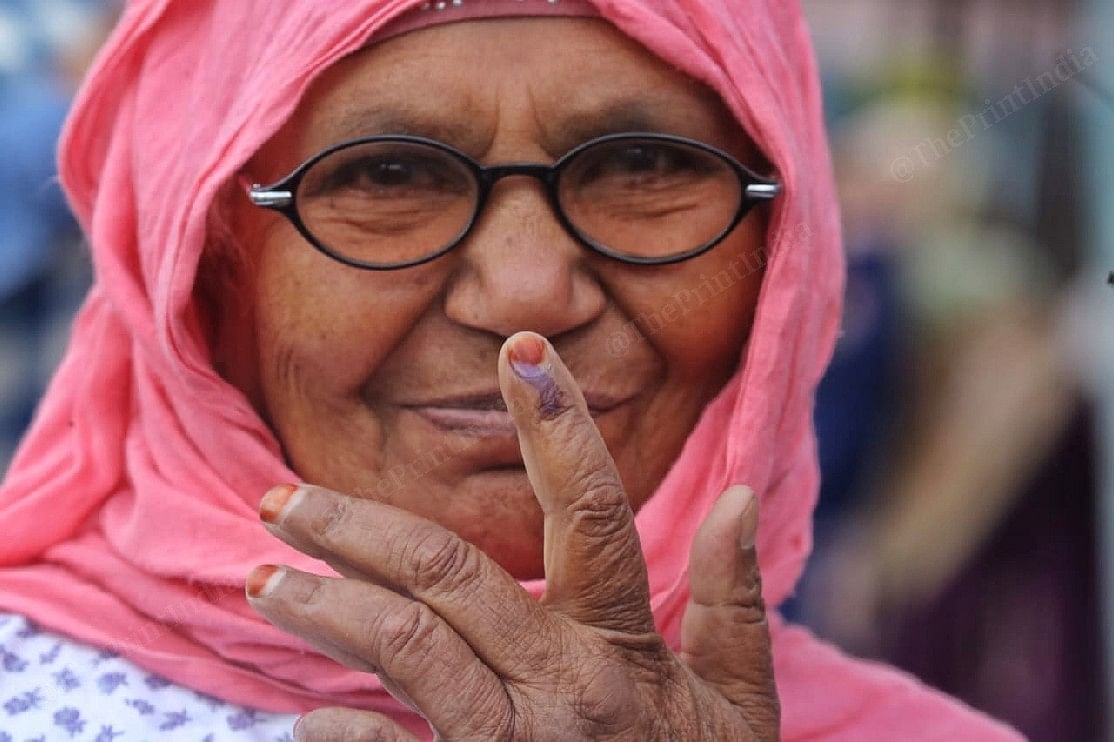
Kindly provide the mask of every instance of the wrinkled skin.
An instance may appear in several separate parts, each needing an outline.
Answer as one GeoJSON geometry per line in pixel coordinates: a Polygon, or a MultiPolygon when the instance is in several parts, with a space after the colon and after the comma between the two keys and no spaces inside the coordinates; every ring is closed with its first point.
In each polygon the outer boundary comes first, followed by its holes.
{"type": "MultiPolygon", "coordinates": [[[[765,234],[761,211],[753,213],[718,247],[693,261],[651,268],[625,265],[586,252],[560,228],[535,181],[515,178],[499,183],[478,226],[456,251],[424,266],[382,273],[354,270],[313,251],[285,220],[238,203],[233,228],[246,254],[235,289],[217,300],[213,358],[226,377],[244,391],[275,431],[294,470],[313,487],[280,488],[260,505],[265,525],[277,538],[332,565],[343,577],[330,579],[269,565],[248,577],[249,602],[270,621],[352,668],[377,673],[393,695],[419,712],[441,739],[555,739],[770,740],[778,737],[779,712],[754,543],[757,501],[744,487],[730,488],[708,515],[692,548],[692,592],[677,653],[657,635],[650,609],[645,565],[633,519],[677,456],[705,405],[734,373],[749,328],[762,276],[751,269],[765,234]],[[432,400],[490,391],[502,395],[514,426],[508,432],[464,433],[432,425],[413,410],[432,400]],[[674,297],[714,275],[732,275],[730,290],[714,292],[675,320],[651,325],[647,319],[674,297]],[[512,368],[510,356],[539,360],[540,375],[527,384],[512,368]],[[547,595],[535,602],[516,581],[545,575],[547,595]],[[584,395],[602,394],[624,401],[611,409],[589,411],[584,395]],[[609,341],[623,335],[621,353],[609,341]]],[[[327,145],[367,133],[413,133],[445,140],[483,162],[551,161],[586,138],[614,131],[649,130],[700,138],[753,165],[756,153],[718,98],[598,20],[521,19],[451,24],[408,34],[354,55],[325,72],[289,122],[247,166],[251,179],[268,183],[327,145]]],[[[353,710],[320,709],[302,717],[298,740],[410,739],[386,717],[353,710]]]]}
{"type": "MultiPolygon", "coordinates": [[[[438,429],[414,411],[415,405],[445,397],[497,392],[496,359],[502,342],[517,330],[535,331],[551,340],[586,392],[624,400],[596,418],[636,512],[651,495],[677,456],[704,407],[734,373],[747,337],[762,276],[754,267],[764,244],[763,210],[754,211],[721,245],[697,259],[669,266],[631,266],[588,252],[565,233],[547,204],[540,183],[530,178],[506,178],[496,186],[478,225],[458,249],[424,266],[382,272],[357,270],[318,253],[281,217],[237,198],[234,227],[249,263],[215,313],[220,322],[214,356],[228,378],[247,393],[280,439],[290,464],[303,480],[398,506],[442,524],[477,545],[520,580],[542,576],[542,514],[526,479],[513,430],[502,436],[470,436],[438,429]],[[700,292],[701,301],[686,304],[683,316],[666,315],[684,292],[700,292]],[[713,279],[729,290],[707,290],[713,279]]],[[[549,162],[594,134],[643,129],[687,136],[724,148],[746,164],[756,159],[751,142],[713,94],[663,63],[600,20],[525,19],[451,24],[404,35],[358,53],[327,70],[286,126],[245,168],[250,179],[271,183],[323,148],[352,137],[395,132],[424,135],[446,141],[486,164],[516,161],[549,162]]]]}
{"type": "MultiPolygon", "coordinates": [[[[247,592],[253,606],[274,624],[302,637],[344,665],[377,673],[394,696],[423,715],[441,740],[776,740],[780,716],[754,544],[758,501],[745,487],[733,487],[723,494],[702,526],[692,547],[691,598],[683,621],[680,653],[672,652],[657,633],[650,608],[646,569],[631,509],[615,467],[571,374],[541,336],[520,332],[507,341],[499,361],[500,385],[516,424],[529,478],[545,516],[546,593],[540,604],[481,550],[448,530],[403,510],[314,487],[279,487],[262,500],[261,514],[274,534],[296,548],[328,562],[343,578],[325,578],[267,564],[248,577],[247,592]],[[540,356],[544,391],[519,377],[507,359],[540,356]]],[[[322,709],[303,716],[295,730],[297,740],[410,740],[414,737],[384,716],[347,709],[322,709]]]]}

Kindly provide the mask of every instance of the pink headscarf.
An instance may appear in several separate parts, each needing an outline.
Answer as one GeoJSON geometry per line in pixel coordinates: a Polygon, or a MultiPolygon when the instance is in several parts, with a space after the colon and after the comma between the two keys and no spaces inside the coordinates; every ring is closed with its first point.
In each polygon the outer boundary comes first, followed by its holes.
{"type": "MultiPolygon", "coordinates": [[[[91,241],[97,279],[75,324],[71,345],[0,492],[0,606],[83,642],[117,650],[135,663],[202,692],[265,710],[289,712],[336,704],[386,711],[417,728],[419,722],[384,692],[374,676],[345,669],[258,617],[243,598],[243,580],[252,566],[271,561],[330,576],[333,570],[272,538],[258,523],[257,501],[272,484],[299,479],[283,462],[279,443],[243,396],[214,372],[193,302],[194,284],[213,196],[292,113],[314,76],[366,42],[378,28],[421,0],[284,0],[133,0],[81,91],[61,147],[62,177],[74,208],[91,241]]],[[[731,483],[748,483],[763,497],[759,546],[767,603],[775,607],[790,593],[811,547],[810,521],[819,482],[811,416],[814,389],[831,354],[839,323],[843,274],[839,221],[819,100],[818,77],[805,24],[794,0],[596,0],[600,14],[661,57],[716,89],[775,166],[787,190],[772,208],[767,271],[742,368],[706,410],[677,462],[637,519],[648,562],[654,609],[662,633],[675,645],[687,596],[687,556],[692,537],[716,497],[731,483]]],[[[846,657],[772,614],[771,623],[785,739],[1017,739],[1009,730],[894,671],[846,657]]]]}

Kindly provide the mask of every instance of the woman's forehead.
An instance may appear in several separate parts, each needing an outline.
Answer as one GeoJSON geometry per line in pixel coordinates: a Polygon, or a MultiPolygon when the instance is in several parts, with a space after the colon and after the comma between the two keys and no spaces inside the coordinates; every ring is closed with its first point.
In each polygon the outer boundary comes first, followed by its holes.
{"type": "Polygon", "coordinates": [[[481,155],[501,127],[533,127],[537,142],[556,156],[588,138],[619,131],[661,131],[706,138],[736,126],[720,100],[710,89],[685,76],[604,21],[595,19],[530,18],[471,21],[424,29],[371,46],[339,62],[320,77],[296,113],[306,147],[314,148],[365,135],[400,133],[426,136],[451,143],[472,154],[481,155]]]}

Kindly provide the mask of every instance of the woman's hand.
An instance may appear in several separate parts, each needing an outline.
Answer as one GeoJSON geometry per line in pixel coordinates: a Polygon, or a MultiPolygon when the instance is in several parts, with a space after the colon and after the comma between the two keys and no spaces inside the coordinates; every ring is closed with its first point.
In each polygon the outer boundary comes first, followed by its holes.
{"type": "MultiPolygon", "coordinates": [[[[275,625],[304,638],[327,655],[352,668],[377,673],[391,693],[421,714],[441,740],[777,740],[780,716],[754,544],[757,521],[757,499],[743,486],[725,492],[701,527],[690,552],[691,601],[684,616],[680,654],[673,653],[654,629],[644,560],[632,513],[615,467],[574,380],[547,342],[530,332],[508,339],[499,358],[499,384],[516,423],[528,476],[545,515],[544,555],[547,591],[540,604],[481,550],[436,524],[393,507],[312,487],[275,489],[260,506],[271,532],[297,549],[328,562],[344,578],[323,578],[289,568],[257,567],[247,580],[250,603],[275,625]]],[[[297,740],[408,740],[414,737],[381,714],[338,708],[323,708],[303,716],[296,729],[297,740]]]]}

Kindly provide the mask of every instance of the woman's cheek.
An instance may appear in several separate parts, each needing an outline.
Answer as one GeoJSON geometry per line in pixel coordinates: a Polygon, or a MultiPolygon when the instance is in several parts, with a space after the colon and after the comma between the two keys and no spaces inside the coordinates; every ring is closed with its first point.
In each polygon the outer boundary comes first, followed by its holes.
{"type": "Polygon", "coordinates": [[[733,253],[724,252],[719,261],[704,263],[695,260],[666,275],[627,283],[621,292],[624,296],[620,303],[642,337],[666,362],[671,378],[705,384],[736,366],[742,346],[748,336],[762,279],[763,269],[756,261],[748,265],[731,257],[743,254],[739,248],[733,253]]]}
{"type": "Polygon", "coordinates": [[[405,338],[424,309],[422,292],[400,290],[399,285],[390,286],[390,275],[363,271],[344,265],[301,244],[296,246],[305,254],[288,254],[289,246],[283,245],[261,266],[259,292],[259,330],[263,362],[271,367],[273,378],[294,381],[291,375],[309,375],[320,394],[352,393],[362,387],[387,355],[405,338]]]}

